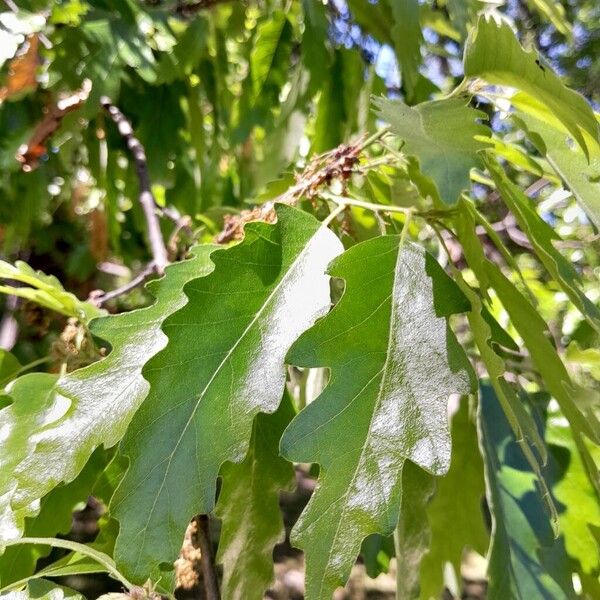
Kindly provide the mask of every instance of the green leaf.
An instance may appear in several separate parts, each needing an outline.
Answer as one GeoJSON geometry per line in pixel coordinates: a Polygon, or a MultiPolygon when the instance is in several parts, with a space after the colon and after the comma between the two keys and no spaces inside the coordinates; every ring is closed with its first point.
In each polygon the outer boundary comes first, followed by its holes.
{"type": "MultiPolygon", "coordinates": [[[[57,487],[42,499],[39,513],[33,518],[25,520],[25,535],[31,537],[55,537],[59,534],[67,534],[71,529],[73,517],[72,513],[80,503],[85,502],[90,495],[95,481],[106,464],[109,453],[103,449],[97,449],[75,480],[68,484],[57,487]]],[[[27,577],[34,573],[38,559],[50,553],[50,546],[28,545],[16,545],[7,547],[4,553],[0,558],[0,581],[3,586],[27,577]]]]}
{"type": "Polygon", "coordinates": [[[455,204],[463,190],[470,186],[469,172],[471,168],[483,166],[478,152],[488,146],[474,136],[489,137],[489,129],[476,121],[487,117],[485,113],[469,108],[462,99],[449,99],[422,103],[415,107],[410,107],[398,101],[376,98],[374,102],[379,111],[379,116],[390,124],[393,132],[404,142],[403,151],[407,154],[417,158],[423,174],[432,180],[443,203],[450,205],[455,204]]]}
{"type": "Polygon", "coordinates": [[[308,214],[283,205],[277,205],[277,225],[253,223],[246,226],[246,237],[242,243],[229,249],[214,252],[211,257],[216,266],[212,274],[189,283],[185,288],[189,303],[165,322],[163,328],[169,339],[167,348],[145,365],[143,373],[151,385],[150,394],[134,418],[122,445],[123,453],[130,459],[130,467],[112,502],[112,514],[120,521],[121,527],[115,553],[119,566],[134,580],[144,582],[149,575],[157,579],[166,574],[158,572],[160,563],[171,563],[178,555],[188,521],[196,514],[209,512],[213,509],[218,471],[225,461],[242,462],[248,450],[253,420],[258,412],[273,413],[280,403],[285,380],[284,356],[292,342],[329,307],[329,279],[324,273],[326,264],[341,251],[341,244],[335,235],[308,214]]]}
{"type": "MultiPolygon", "coordinates": [[[[597,578],[600,573],[600,548],[599,541],[593,532],[600,530],[600,505],[597,492],[588,480],[586,470],[579,453],[577,445],[559,413],[550,413],[546,423],[545,437],[548,443],[552,460],[550,464],[550,475],[552,479],[552,492],[561,507],[559,515],[561,533],[564,537],[567,554],[576,562],[580,573],[597,578]]],[[[598,456],[598,448],[594,452],[598,456]]]]}
{"type": "Polygon", "coordinates": [[[331,74],[321,86],[321,91],[317,105],[316,119],[314,125],[314,136],[311,151],[315,153],[321,153],[330,150],[343,142],[352,130],[357,118],[357,103],[364,70],[364,66],[355,54],[343,49],[336,49],[334,56],[334,62],[330,69],[331,74]]]}
{"type": "Polygon", "coordinates": [[[397,577],[397,597],[402,599],[411,600],[419,598],[420,592],[420,568],[421,562],[429,547],[431,534],[427,521],[427,505],[435,491],[435,478],[418,467],[410,461],[406,461],[402,470],[402,491],[400,515],[398,525],[394,534],[397,577]]]}
{"type": "Polygon", "coordinates": [[[365,3],[364,0],[348,0],[347,4],[352,13],[352,17],[359,26],[379,40],[379,41],[393,45],[393,41],[391,33],[391,28],[394,22],[389,3],[385,1],[374,3],[376,4],[365,3]]]}
{"type": "Polygon", "coordinates": [[[301,44],[302,58],[305,65],[310,74],[310,89],[316,91],[323,86],[323,82],[327,79],[332,60],[332,52],[323,41],[328,39],[329,22],[327,18],[327,8],[324,4],[310,0],[301,0],[304,14],[304,31],[301,44]]]}
{"type": "Polygon", "coordinates": [[[575,341],[570,343],[566,350],[565,357],[567,361],[576,363],[589,372],[596,380],[600,381],[600,349],[596,348],[589,348],[583,349],[579,347],[578,343],[575,341]]]}
{"type": "Polygon", "coordinates": [[[17,538],[22,532],[23,517],[33,514],[37,507],[32,504],[40,495],[29,501],[22,502],[18,476],[15,471],[19,464],[33,452],[36,445],[35,434],[62,416],[68,407],[67,399],[53,393],[57,375],[33,373],[16,380],[10,391],[13,402],[0,411],[0,430],[4,433],[0,450],[0,542],[17,538]]]}
{"type": "Polygon", "coordinates": [[[480,17],[476,28],[471,31],[466,44],[464,58],[464,67],[465,77],[479,77],[491,84],[517,88],[544,104],[558,118],[577,141],[588,158],[590,150],[584,136],[584,132],[590,135],[595,144],[598,144],[599,131],[598,124],[591,109],[583,97],[565,86],[549,66],[542,65],[535,51],[525,51],[519,43],[510,26],[506,23],[497,24],[492,17],[484,15],[480,17]]]}
{"type": "Polygon", "coordinates": [[[243,462],[238,464],[226,463],[221,471],[222,484],[215,513],[223,521],[216,561],[223,565],[222,596],[231,600],[262,600],[266,589],[273,578],[273,549],[276,543],[283,540],[285,533],[279,507],[279,492],[290,487],[294,480],[294,470],[291,464],[278,456],[279,440],[283,431],[295,414],[288,394],[284,393],[283,401],[277,411],[271,415],[259,414],[255,420],[249,451],[243,462]]]}
{"type": "Polygon", "coordinates": [[[543,510],[535,485],[535,476],[522,461],[520,453],[516,451],[516,442],[491,387],[482,386],[478,418],[481,449],[485,459],[485,466],[488,501],[492,518],[492,540],[489,555],[489,584],[487,597],[491,600],[529,600],[533,598],[556,600],[574,597],[570,571],[563,541],[554,539],[552,528],[543,510]]]}
{"type": "Polygon", "coordinates": [[[23,590],[2,595],[1,597],[9,600],[84,600],[84,596],[72,589],[64,586],[60,586],[53,582],[42,579],[37,579],[28,582],[27,587],[23,590]]]}
{"type": "Polygon", "coordinates": [[[499,268],[488,261],[484,266],[490,282],[510,317],[512,323],[521,336],[542,379],[546,388],[559,404],[563,413],[568,420],[575,434],[584,434],[596,443],[600,443],[600,424],[594,412],[594,408],[589,393],[585,393],[572,382],[564,365],[550,341],[551,337],[546,324],[537,311],[501,272],[499,268]]]}
{"type": "MultiPolygon", "coordinates": [[[[532,470],[537,476],[544,503],[555,525],[557,521],[556,510],[543,476],[540,462],[545,463],[547,455],[547,450],[534,422],[505,376],[507,369],[505,362],[495,351],[492,342],[501,343],[504,337],[493,333],[500,327],[496,322],[495,327],[489,325],[491,316],[476,293],[465,282],[460,272],[454,271],[455,281],[470,302],[472,308],[467,316],[474,342],[491,381],[492,386],[521,449],[532,470]]],[[[470,211],[463,205],[457,217],[457,231],[463,248],[475,248],[475,225],[470,211]]],[[[481,284],[491,281],[484,266],[489,262],[477,253],[468,253],[469,267],[472,267],[481,284]]],[[[487,287],[483,287],[483,292],[487,292],[487,287]]]]}
{"type": "Polygon", "coordinates": [[[7,350],[0,349],[0,388],[4,388],[11,380],[15,378],[22,368],[22,366],[17,358],[7,350]]]}
{"type": "Polygon", "coordinates": [[[450,562],[459,574],[464,550],[469,548],[484,555],[487,548],[489,536],[483,519],[482,502],[485,492],[483,465],[478,446],[476,428],[469,414],[469,404],[467,399],[463,398],[459,409],[452,418],[452,455],[450,468],[447,474],[438,481],[436,493],[427,510],[431,540],[429,552],[424,557],[421,566],[421,599],[439,598],[443,588],[443,575],[445,563],[450,562]]]}
{"type": "MultiPolygon", "coordinates": [[[[0,497],[10,490],[13,498],[9,506],[2,506],[1,522],[11,522],[10,528],[0,527],[0,540],[11,539],[22,531],[24,514],[33,515],[35,503],[60,483],[72,481],[83,468],[95,448],[102,444],[106,447],[116,444],[123,435],[133,415],[147,394],[149,385],[141,373],[142,365],[166,344],[166,337],[159,328],[166,317],[185,304],[186,298],[182,289],[185,282],[209,271],[213,267],[208,257],[214,246],[200,246],[195,249],[194,258],[168,267],[165,277],[150,283],[147,288],[157,297],[155,304],[139,310],[99,319],[91,324],[92,333],[111,344],[112,351],[105,359],[59,378],[52,389],[47,389],[45,397],[40,396],[38,406],[28,403],[27,409],[9,406],[0,413],[6,418],[7,425],[26,447],[19,456],[11,459],[10,488],[4,478],[0,482],[0,497]],[[48,411],[47,406],[55,406],[56,410],[48,411]],[[25,418],[16,411],[26,411],[25,418]],[[16,412],[3,412],[10,409],[16,412]]],[[[54,377],[30,374],[15,381],[15,393],[25,392],[31,386],[33,394],[39,381],[50,387],[54,377]]]]}
{"type": "Polygon", "coordinates": [[[581,288],[581,278],[570,262],[553,246],[553,240],[560,240],[560,236],[538,215],[530,201],[515,183],[511,181],[501,167],[491,156],[487,155],[485,160],[486,166],[500,194],[518,223],[520,228],[528,237],[539,259],[553,278],[557,282],[573,303],[596,330],[600,333],[600,309],[586,296],[581,288]]]}
{"type": "Polygon", "coordinates": [[[280,11],[275,11],[258,26],[255,43],[250,56],[250,63],[254,98],[259,97],[265,83],[268,78],[275,60],[275,57],[282,39],[291,36],[291,25],[284,12],[280,11]]]}
{"type": "Polygon", "coordinates": [[[573,30],[571,25],[566,17],[564,8],[559,0],[528,0],[528,5],[533,9],[540,13],[541,17],[549,20],[560,33],[572,39],[573,30]]]}
{"type": "Polygon", "coordinates": [[[493,151],[496,156],[502,157],[516,166],[539,177],[551,175],[549,173],[545,173],[541,165],[537,162],[536,158],[529,155],[526,151],[516,144],[495,138],[490,138],[490,141],[493,145],[493,151]]]}
{"type": "Polygon", "coordinates": [[[595,226],[600,230],[600,149],[594,145],[589,146],[589,162],[580,148],[568,143],[569,137],[566,132],[555,126],[547,120],[543,120],[528,114],[519,113],[519,119],[525,126],[529,137],[540,153],[546,157],[552,167],[570,189],[581,206],[595,226]]]}
{"type": "Polygon", "coordinates": [[[0,278],[17,281],[25,284],[29,287],[18,287],[7,285],[0,285],[0,292],[15,295],[37,303],[45,307],[70,317],[74,317],[86,322],[95,317],[102,315],[105,311],[88,302],[78,300],[74,294],[66,291],[56,277],[36,271],[23,261],[16,261],[15,265],[0,260],[0,278]]]}
{"type": "Polygon", "coordinates": [[[354,246],[330,265],[330,275],[345,279],[346,288],[342,298],[330,314],[302,336],[289,353],[288,362],[307,367],[330,367],[330,383],[321,395],[294,419],[284,434],[281,445],[283,455],[294,461],[320,463],[321,471],[318,488],[294,528],[293,543],[305,550],[307,575],[306,597],[310,600],[330,597],[334,589],[347,578],[363,539],[371,533],[391,534],[398,522],[402,487],[402,468],[407,458],[433,474],[446,473],[451,459],[446,405],[449,394],[469,391],[468,363],[443,317],[464,308],[464,299],[435,260],[418,246],[406,243],[401,249],[398,236],[381,236],[354,246]]]}
{"type": "Polygon", "coordinates": [[[407,102],[413,104],[415,91],[419,76],[419,67],[421,63],[421,52],[420,47],[423,39],[420,22],[419,0],[388,0],[391,6],[391,11],[394,21],[391,32],[397,57],[400,65],[402,78],[402,86],[406,95],[407,102]]]}

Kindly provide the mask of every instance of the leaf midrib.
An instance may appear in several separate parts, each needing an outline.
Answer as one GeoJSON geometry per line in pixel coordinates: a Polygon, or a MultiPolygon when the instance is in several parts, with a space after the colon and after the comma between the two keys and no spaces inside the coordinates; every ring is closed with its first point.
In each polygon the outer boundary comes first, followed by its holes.
{"type": "Polygon", "coordinates": [[[299,254],[294,260],[285,274],[274,288],[248,325],[232,346],[216,369],[206,385],[200,394],[186,423],[172,451],[168,457],[164,475],[160,486],[148,515],[146,523],[142,529],[143,535],[142,542],[139,547],[136,563],[136,567],[139,566],[140,556],[144,546],[146,533],[151,519],[159,499],[165,486],[172,461],[186,433],[194,418],[204,396],[227,361],[248,333],[253,327],[282,286],[287,280],[289,276],[295,269],[298,263],[306,253],[312,242],[321,230],[322,226],[320,226],[307,241],[299,254]]]}

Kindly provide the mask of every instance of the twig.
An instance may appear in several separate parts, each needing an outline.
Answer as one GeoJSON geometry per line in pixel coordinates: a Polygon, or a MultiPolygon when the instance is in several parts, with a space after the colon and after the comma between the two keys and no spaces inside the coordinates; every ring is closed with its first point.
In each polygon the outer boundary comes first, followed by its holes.
{"type": "Polygon", "coordinates": [[[117,297],[125,294],[144,283],[148,277],[155,272],[155,265],[151,262],[137,275],[126,284],[114,290],[105,293],[98,297],[91,297],[90,300],[99,306],[108,301],[117,297]]]}
{"type": "Polygon", "coordinates": [[[292,205],[296,204],[301,198],[314,199],[320,194],[319,190],[321,186],[330,184],[335,179],[345,182],[352,174],[361,154],[365,148],[381,139],[390,131],[388,126],[367,137],[363,136],[351,144],[343,144],[334,149],[314,157],[304,170],[303,174],[297,176],[296,183],[279,196],[251,210],[243,211],[239,214],[226,216],[223,230],[216,237],[216,243],[225,243],[242,237],[243,226],[249,221],[274,221],[274,206],[276,202],[292,205]]]}
{"type": "Polygon", "coordinates": [[[349,197],[336,195],[326,191],[323,191],[319,194],[323,199],[331,201],[339,205],[346,206],[357,206],[373,212],[396,212],[406,214],[421,214],[408,207],[404,207],[393,205],[385,205],[372,203],[354,199],[349,197]]]}
{"type": "Polygon", "coordinates": [[[167,252],[160,228],[159,221],[156,212],[156,202],[152,193],[147,166],[147,162],[144,147],[135,136],[131,125],[124,115],[112,102],[109,97],[103,96],[99,101],[116,125],[120,134],[124,138],[133,158],[139,182],[139,201],[142,206],[145,215],[148,236],[151,248],[154,269],[160,274],[164,273],[164,268],[168,263],[167,252]]]}
{"type": "Polygon", "coordinates": [[[210,532],[209,519],[208,515],[199,515],[196,519],[197,522],[196,541],[201,553],[200,559],[206,599],[209,600],[219,600],[220,596],[217,573],[216,571],[210,532]]]}
{"type": "MultiPolygon", "coordinates": [[[[16,3],[12,0],[4,0],[4,2],[11,11],[16,14],[20,12],[20,10],[16,3]]],[[[41,32],[37,34],[39,39],[46,48],[48,49],[52,48],[52,44],[48,38],[41,32]]]]}

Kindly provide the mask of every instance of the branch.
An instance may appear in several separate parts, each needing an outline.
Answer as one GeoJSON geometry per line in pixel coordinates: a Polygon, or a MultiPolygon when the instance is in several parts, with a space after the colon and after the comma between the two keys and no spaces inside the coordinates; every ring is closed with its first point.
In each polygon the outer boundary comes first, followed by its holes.
{"type": "Polygon", "coordinates": [[[296,184],[292,186],[285,192],[274,199],[263,204],[251,210],[245,210],[236,215],[229,215],[225,217],[224,228],[216,237],[216,243],[225,243],[235,239],[240,239],[243,234],[243,227],[247,222],[256,221],[273,222],[275,218],[274,207],[276,202],[294,205],[303,197],[311,200],[316,198],[320,193],[319,188],[324,185],[329,185],[332,180],[340,180],[343,184],[350,178],[362,152],[369,146],[378,141],[390,131],[387,126],[368,137],[363,136],[352,144],[343,144],[323,154],[315,156],[306,167],[301,175],[296,176],[296,184]]]}
{"type": "Polygon", "coordinates": [[[216,571],[210,534],[209,519],[208,515],[199,515],[196,519],[197,524],[196,537],[196,543],[200,550],[201,555],[200,559],[206,599],[209,600],[220,600],[220,595],[218,581],[218,577],[216,571]]]}
{"type": "Polygon", "coordinates": [[[120,134],[124,138],[133,158],[139,182],[139,201],[142,206],[146,220],[147,232],[150,244],[154,269],[160,274],[164,273],[164,268],[168,263],[167,252],[161,232],[158,218],[156,212],[156,203],[151,188],[144,148],[133,132],[132,126],[120,110],[112,102],[109,97],[103,96],[100,100],[101,104],[116,125],[120,134]]]}
{"type": "Polygon", "coordinates": [[[90,301],[99,306],[110,300],[125,294],[143,284],[147,279],[151,275],[155,272],[156,268],[153,262],[150,262],[143,270],[126,284],[116,289],[98,296],[91,295],[90,301]]]}

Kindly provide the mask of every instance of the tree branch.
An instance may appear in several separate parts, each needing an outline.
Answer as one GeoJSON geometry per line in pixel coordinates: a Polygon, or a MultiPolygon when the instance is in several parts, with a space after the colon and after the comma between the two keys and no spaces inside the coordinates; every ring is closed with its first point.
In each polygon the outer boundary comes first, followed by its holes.
{"type": "Polygon", "coordinates": [[[135,136],[131,125],[124,115],[112,102],[109,97],[103,96],[100,100],[101,104],[116,125],[120,134],[124,138],[133,158],[139,182],[139,201],[142,206],[145,216],[149,241],[153,258],[152,264],[155,270],[160,274],[164,273],[164,268],[168,263],[167,252],[160,228],[158,217],[156,213],[156,202],[151,190],[146,157],[144,148],[139,140],[135,136]]]}
{"type": "Polygon", "coordinates": [[[220,596],[218,578],[216,571],[212,545],[210,534],[209,519],[208,515],[199,515],[196,519],[197,524],[196,537],[195,543],[200,550],[201,555],[200,559],[206,598],[208,600],[219,600],[220,596]]]}
{"type": "Polygon", "coordinates": [[[109,292],[103,293],[102,295],[94,297],[93,294],[90,298],[90,301],[94,302],[96,305],[100,306],[107,301],[125,294],[141,285],[146,281],[148,277],[154,273],[156,269],[154,263],[150,262],[143,270],[126,284],[109,292]]]}

